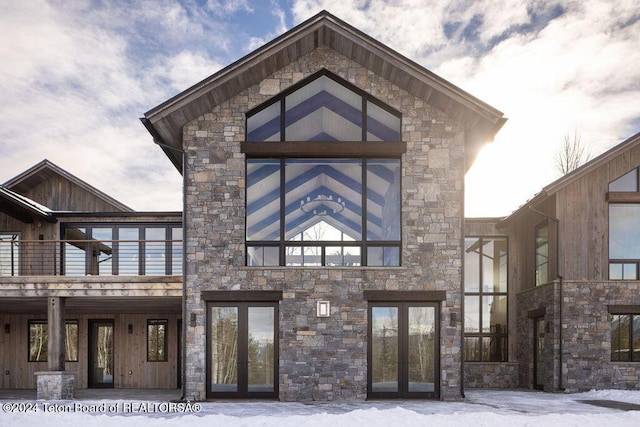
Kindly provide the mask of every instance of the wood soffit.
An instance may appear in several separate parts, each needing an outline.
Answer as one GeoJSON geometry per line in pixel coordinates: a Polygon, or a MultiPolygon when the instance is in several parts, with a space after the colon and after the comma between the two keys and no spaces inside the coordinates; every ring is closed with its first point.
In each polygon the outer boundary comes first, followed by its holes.
{"type": "Polygon", "coordinates": [[[142,120],[153,137],[177,168],[181,171],[182,129],[185,124],[203,114],[212,110],[215,106],[263,80],[277,71],[320,46],[328,47],[397,85],[444,112],[466,127],[468,135],[467,143],[473,145],[470,151],[473,155],[481,144],[490,141],[506,120],[501,112],[370,37],[327,12],[321,12],[260,48],[149,111],[142,120]]]}

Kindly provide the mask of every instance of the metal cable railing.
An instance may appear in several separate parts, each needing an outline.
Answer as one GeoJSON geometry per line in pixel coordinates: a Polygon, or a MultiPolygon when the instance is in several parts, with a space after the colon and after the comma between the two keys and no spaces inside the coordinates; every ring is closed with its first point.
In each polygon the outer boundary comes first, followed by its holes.
{"type": "Polygon", "coordinates": [[[182,240],[0,240],[0,276],[45,276],[62,275],[73,276],[96,275],[182,275],[182,240]]]}

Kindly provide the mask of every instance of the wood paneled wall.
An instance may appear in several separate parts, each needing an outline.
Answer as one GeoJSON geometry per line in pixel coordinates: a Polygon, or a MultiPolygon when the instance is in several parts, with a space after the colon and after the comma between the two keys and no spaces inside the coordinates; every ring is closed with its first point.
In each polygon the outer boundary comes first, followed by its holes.
{"type": "MultiPolygon", "coordinates": [[[[178,314],[153,314],[79,315],[69,314],[65,317],[69,320],[78,320],[79,324],[78,362],[66,362],[66,370],[76,372],[76,388],[87,388],[89,319],[114,319],[114,388],[177,388],[178,344],[178,314]],[[168,362],[147,362],[147,356],[147,319],[168,319],[167,348],[168,362]],[[128,333],[128,324],[133,326],[132,334],[128,333]]],[[[0,315],[0,388],[9,389],[36,388],[35,372],[47,370],[47,362],[28,362],[28,320],[47,318],[40,315],[30,315],[20,314],[0,315]],[[10,333],[5,332],[5,324],[10,324],[10,333]]]]}
{"type": "Polygon", "coordinates": [[[606,197],[609,183],[640,165],[640,145],[637,145],[612,158],[607,162],[587,174],[563,187],[556,192],[558,214],[561,224],[561,274],[568,280],[580,280],[585,279],[608,280],[608,204],[606,197]]]}

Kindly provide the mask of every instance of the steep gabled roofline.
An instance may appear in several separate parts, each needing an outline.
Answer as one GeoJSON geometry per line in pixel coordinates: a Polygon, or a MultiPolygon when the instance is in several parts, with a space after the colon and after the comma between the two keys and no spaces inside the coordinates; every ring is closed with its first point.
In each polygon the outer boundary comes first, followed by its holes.
{"type": "Polygon", "coordinates": [[[42,161],[4,183],[3,186],[15,192],[20,193],[23,187],[29,188],[33,188],[33,182],[38,176],[47,172],[52,172],[68,180],[78,186],[91,193],[96,197],[122,211],[132,212],[134,210],[89,184],[46,159],[42,161]]]}
{"type": "Polygon", "coordinates": [[[326,46],[369,69],[446,113],[464,125],[467,135],[467,144],[471,145],[469,151],[468,168],[482,144],[491,140],[506,120],[501,112],[416,63],[327,12],[323,11],[247,55],[147,112],[141,120],[156,142],[181,172],[182,128],[186,123],[211,110],[217,105],[255,84],[304,55],[321,46],[326,46]]]}
{"type": "Polygon", "coordinates": [[[524,212],[535,206],[560,190],[605,164],[609,161],[635,145],[640,144],[640,132],[639,132],[584,164],[573,171],[554,181],[546,186],[531,199],[505,218],[501,223],[509,222],[519,216],[524,212]]]}

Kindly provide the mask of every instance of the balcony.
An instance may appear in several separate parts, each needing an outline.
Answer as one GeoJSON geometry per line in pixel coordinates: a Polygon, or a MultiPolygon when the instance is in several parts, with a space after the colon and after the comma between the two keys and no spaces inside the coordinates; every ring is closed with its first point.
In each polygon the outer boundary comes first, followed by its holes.
{"type": "Polygon", "coordinates": [[[182,276],[182,263],[183,251],[182,240],[92,240],[0,240],[0,276],[167,276],[182,276]]]}

